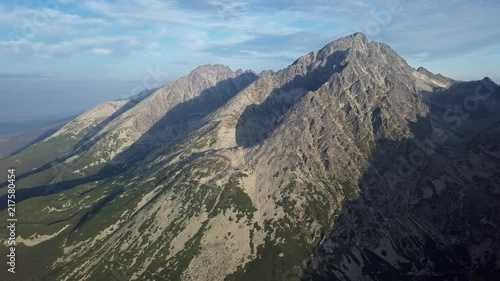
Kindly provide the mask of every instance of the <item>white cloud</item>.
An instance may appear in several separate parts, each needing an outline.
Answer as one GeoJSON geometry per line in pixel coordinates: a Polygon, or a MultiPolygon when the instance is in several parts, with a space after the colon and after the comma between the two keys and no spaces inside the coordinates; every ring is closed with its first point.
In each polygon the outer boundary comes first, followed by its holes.
{"type": "Polygon", "coordinates": [[[104,19],[93,17],[84,17],[76,14],[66,13],[62,11],[43,7],[33,8],[29,8],[19,7],[11,9],[7,9],[4,7],[0,6],[0,11],[2,15],[0,19],[0,27],[1,25],[15,29],[20,29],[24,26],[34,26],[40,28],[47,26],[59,25],[70,26],[95,25],[100,25],[106,23],[104,19]]]}
{"type": "Polygon", "coordinates": [[[283,66],[290,62],[288,58],[316,49],[337,38],[358,31],[367,33],[367,24],[380,20],[380,32],[374,35],[368,34],[370,39],[388,43],[408,60],[417,64],[432,61],[438,57],[469,52],[488,45],[498,37],[498,29],[492,28],[491,22],[498,10],[498,4],[482,5],[489,1],[468,2],[464,0],[442,1],[420,0],[415,2],[399,0],[354,0],[350,1],[330,0],[232,0],[117,0],[113,1],[91,0],[84,1],[58,0],[60,6],[49,9],[38,7],[23,8],[21,4],[9,9],[7,5],[0,4],[0,28],[7,27],[7,36],[0,37],[0,51],[11,55],[15,49],[16,58],[63,58],[72,57],[76,59],[80,53],[92,53],[96,55],[120,55],[162,57],[168,62],[180,57],[195,57],[194,63],[220,62],[229,57],[236,62],[244,63],[249,60],[261,60],[263,65],[275,57],[283,66]],[[37,14],[44,13],[51,16],[44,26],[38,26],[34,36],[9,36],[9,31],[14,31],[16,35],[22,35],[24,19],[30,20],[37,14]],[[401,10],[386,18],[391,3],[400,1],[401,10]]]}
{"type": "Polygon", "coordinates": [[[423,62],[425,62],[429,57],[429,53],[427,52],[421,52],[423,53],[418,53],[410,55],[407,56],[407,60],[410,65],[417,63],[416,64],[423,62]]]}
{"type": "Polygon", "coordinates": [[[0,50],[13,55],[31,58],[54,58],[75,55],[87,51],[96,52],[100,55],[105,55],[109,49],[113,49],[115,53],[125,54],[144,47],[144,43],[150,36],[138,37],[131,35],[120,35],[116,36],[100,36],[79,38],[71,40],[56,42],[33,41],[25,39],[0,41],[0,50]],[[100,46],[98,49],[96,46],[100,46]]]}
{"type": "Polygon", "coordinates": [[[100,48],[94,48],[93,50],[92,48],[92,53],[96,55],[108,55],[112,54],[112,51],[108,49],[100,48]]]}

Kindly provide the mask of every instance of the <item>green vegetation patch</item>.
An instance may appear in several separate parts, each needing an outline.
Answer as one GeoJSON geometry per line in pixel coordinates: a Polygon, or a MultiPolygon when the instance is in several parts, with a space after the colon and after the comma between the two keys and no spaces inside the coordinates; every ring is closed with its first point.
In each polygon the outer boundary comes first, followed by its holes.
{"type": "Polygon", "coordinates": [[[246,216],[248,221],[252,221],[253,217],[253,213],[258,210],[253,206],[251,198],[247,195],[239,185],[238,178],[236,177],[231,177],[226,185],[222,189],[218,195],[216,192],[212,192],[208,198],[207,196],[207,209],[209,212],[208,206],[214,206],[211,213],[210,212],[210,217],[214,217],[218,214],[223,213],[224,215],[227,210],[232,210],[237,213],[237,223],[241,219],[246,216]],[[217,195],[218,197],[218,202],[217,199],[217,195]]]}

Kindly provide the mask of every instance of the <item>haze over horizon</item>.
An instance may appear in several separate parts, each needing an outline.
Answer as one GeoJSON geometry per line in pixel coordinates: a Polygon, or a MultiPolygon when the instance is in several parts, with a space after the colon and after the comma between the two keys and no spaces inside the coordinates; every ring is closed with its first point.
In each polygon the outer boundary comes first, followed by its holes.
{"type": "Polygon", "coordinates": [[[103,101],[127,97],[145,88],[152,88],[179,77],[201,64],[225,64],[234,69],[251,69],[257,72],[269,69],[278,70],[293,62],[296,58],[312,50],[320,48],[336,38],[359,31],[365,33],[372,40],[388,43],[414,67],[424,66],[431,71],[459,80],[477,80],[487,76],[500,83],[500,47],[497,11],[500,7],[497,1],[477,1],[453,0],[438,2],[423,0],[414,2],[366,0],[344,2],[320,0],[300,1],[225,1],[189,1],[127,0],[105,1],[44,0],[38,1],[8,2],[0,4],[0,79],[1,91],[0,120],[5,120],[70,115],[83,111],[103,101]]]}

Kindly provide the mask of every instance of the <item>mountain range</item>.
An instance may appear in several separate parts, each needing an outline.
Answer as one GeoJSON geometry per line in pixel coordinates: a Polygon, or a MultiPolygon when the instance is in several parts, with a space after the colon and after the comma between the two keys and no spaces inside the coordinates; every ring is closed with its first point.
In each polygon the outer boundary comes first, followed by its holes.
{"type": "MultiPolygon", "coordinates": [[[[258,73],[232,69],[222,65],[203,65],[177,80],[129,99],[104,103],[82,114],[50,136],[0,161],[0,171],[16,168],[18,280],[296,280],[494,280],[500,273],[500,87],[489,78],[469,82],[457,81],[421,68],[414,69],[387,44],[370,41],[360,32],[339,39],[301,57],[283,70],[258,73]]],[[[0,218],[7,219],[7,181],[0,177],[0,218]]],[[[11,280],[6,270],[1,270],[1,280],[11,280]]],[[[1,229],[1,237],[8,237],[7,229],[1,229]]]]}

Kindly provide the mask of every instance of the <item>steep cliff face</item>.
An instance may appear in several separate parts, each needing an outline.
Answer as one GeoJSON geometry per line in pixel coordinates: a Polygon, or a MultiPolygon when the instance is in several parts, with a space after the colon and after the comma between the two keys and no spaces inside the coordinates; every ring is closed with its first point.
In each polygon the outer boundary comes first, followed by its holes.
{"type": "Polygon", "coordinates": [[[19,208],[26,208],[24,220],[32,220],[35,210],[40,222],[21,231],[22,250],[32,253],[33,263],[44,268],[43,277],[49,280],[251,280],[426,280],[433,278],[491,278],[498,269],[498,209],[500,150],[497,143],[500,136],[500,90],[493,81],[458,82],[422,69],[414,70],[386,44],[368,41],[363,34],[358,33],[335,41],[302,57],[283,70],[263,73],[258,77],[251,72],[233,72],[225,66],[202,66],[181,79],[166,85],[98,129],[76,149],[76,158],[103,159],[92,174],[76,164],[80,177],[40,186],[28,186],[19,208]],[[49,258],[39,261],[49,243],[55,250],[49,258]]]}
{"type": "Polygon", "coordinates": [[[496,214],[499,204],[500,149],[498,145],[500,118],[499,113],[500,89],[488,79],[475,82],[453,82],[448,89],[435,89],[422,95],[430,110],[429,114],[409,123],[409,128],[415,133],[412,138],[396,140],[381,139],[377,141],[368,169],[358,181],[360,192],[358,197],[345,203],[327,238],[319,244],[305,274],[304,280],[492,280],[498,275],[499,245],[498,226],[499,218],[496,214]]]}

